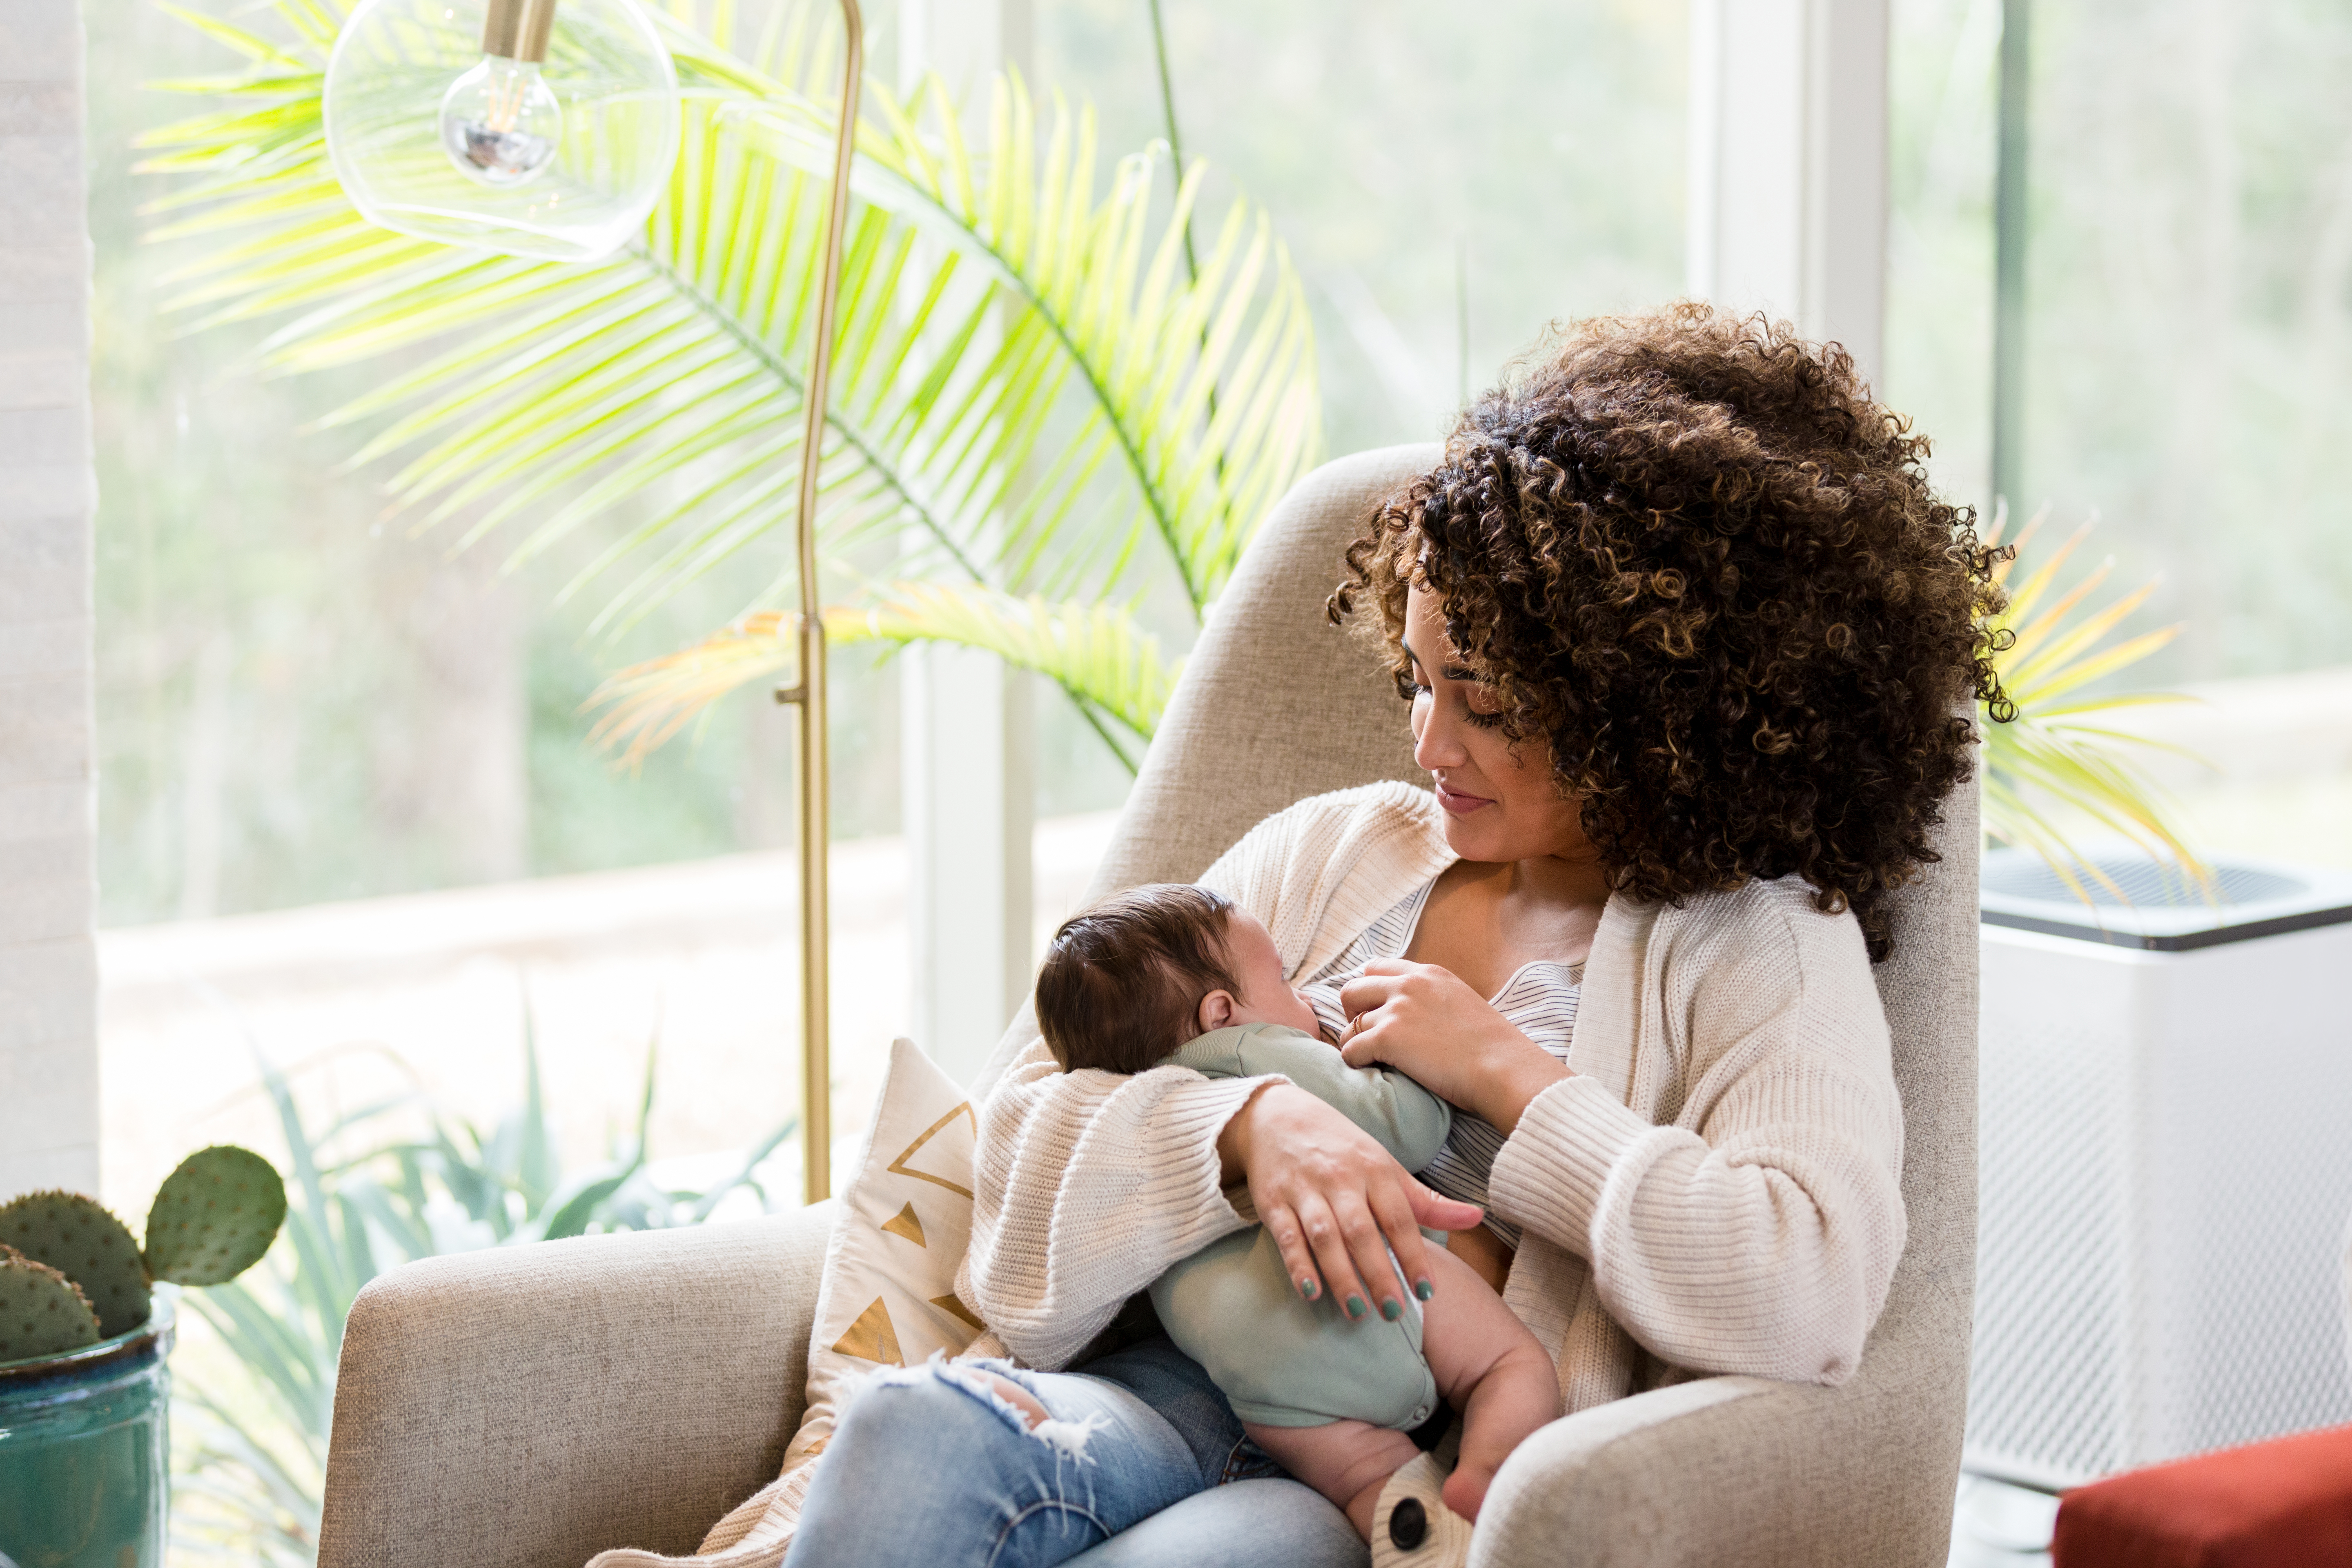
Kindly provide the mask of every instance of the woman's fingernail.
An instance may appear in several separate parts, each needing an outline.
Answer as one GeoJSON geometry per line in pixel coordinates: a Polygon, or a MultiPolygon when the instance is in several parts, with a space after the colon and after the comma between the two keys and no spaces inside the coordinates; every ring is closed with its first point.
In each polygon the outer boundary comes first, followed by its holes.
{"type": "Polygon", "coordinates": [[[1416,1298],[1423,1301],[1430,1300],[1434,1295],[1433,1284],[1425,1279],[1415,1282],[1413,1289],[1416,1298]]]}
{"type": "Polygon", "coordinates": [[[1319,1282],[1312,1278],[1300,1279],[1299,1286],[1302,1295],[1308,1300],[1316,1300],[1319,1295],[1319,1282]]]}
{"type": "Polygon", "coordinates": [[[1366,1303],[1360,1296],[1350,1295],[1346,1300],[1346,1309],[1351,1319],[1361,1319],[1367,1311],[1366,1303]]]}
{"type": "Polygon", "coordinates": [[[1383,1299],[1381,1304],[1381,1312],[1385,1321],[1394,1321],[1402,1317],[1403,1310],[1402,1303],[1393,1298],[1383,1299]]]}

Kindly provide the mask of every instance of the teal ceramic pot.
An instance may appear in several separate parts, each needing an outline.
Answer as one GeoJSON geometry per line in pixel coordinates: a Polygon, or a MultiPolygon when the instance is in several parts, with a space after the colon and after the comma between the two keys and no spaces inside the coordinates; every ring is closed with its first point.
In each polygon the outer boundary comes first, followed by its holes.
{"type": "Polygon", "coordinates": [[[0,1363],[0,1568],[163,1568],[169,1496],[167,1424],[170,1382],[166,1361],[174,1336],[176,1287],[158,1285],[149,1322],[131,1331],[59,1356],[0,1363]]]}

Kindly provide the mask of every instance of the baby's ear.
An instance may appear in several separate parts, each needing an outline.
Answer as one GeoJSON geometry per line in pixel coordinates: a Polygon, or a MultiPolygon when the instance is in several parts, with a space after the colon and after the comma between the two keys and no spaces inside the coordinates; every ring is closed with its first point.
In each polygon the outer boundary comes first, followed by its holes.
{"type": "Polygon", "coordinates": [[[1239,1010],[1238,1003],[1230,992],[1220,989],[1211,991],[1201,1000],[1196,1012],[1196,1022],[1200,1032],[1206,1033],[1224,1027],[1232,1023],[1239,1010]]]}

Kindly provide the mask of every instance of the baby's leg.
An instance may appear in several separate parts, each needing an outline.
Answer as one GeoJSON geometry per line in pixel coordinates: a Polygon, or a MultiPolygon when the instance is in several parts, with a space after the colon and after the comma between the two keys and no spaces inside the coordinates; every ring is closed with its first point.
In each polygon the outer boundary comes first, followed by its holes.
{"type": "Polygon", "coordinates": [[[1518,1443],[1561,1415],[1556,1370],[1532,1333],[1468,1266],[1440,1248],[1427,1252],[1436,1293],[1423,1307],[1423,1350],[1442,1394],[1464,1415],[1465,1428],[1458,1464],[1443,1489],[1446,1505],[1464,1518],[1475,1521],[1496,1470],[1518,1443]]]}
{"type": "Polygon", "coordinates": [[[1317,1426],[1272,1426],[1244,1423],[1249,1436],[1295,1477],[1342,1509],[1368,1542],[1381,1489],[1391,1475],[1415,1456],[1416,1448],[1408,1434],[1355,1420],[1341,1420],[1317,1426]]]}

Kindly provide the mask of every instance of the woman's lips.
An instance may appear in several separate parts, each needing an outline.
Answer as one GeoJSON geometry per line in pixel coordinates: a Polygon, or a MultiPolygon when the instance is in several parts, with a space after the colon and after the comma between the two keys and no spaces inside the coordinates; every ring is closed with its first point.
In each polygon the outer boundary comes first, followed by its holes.
{"type": "Polygon", "coordinates": [[[1444,808],[1454,815],[1465,816],[1493,803],[1489,798],[1465,794],[1451,789],[1441,780],[1436,782],[1436,793],[1444,808]]]}

